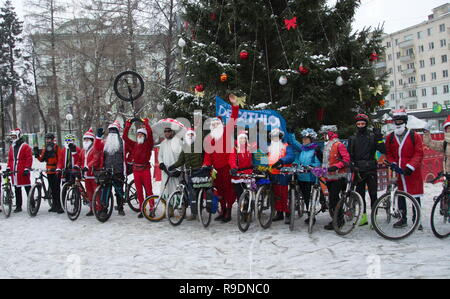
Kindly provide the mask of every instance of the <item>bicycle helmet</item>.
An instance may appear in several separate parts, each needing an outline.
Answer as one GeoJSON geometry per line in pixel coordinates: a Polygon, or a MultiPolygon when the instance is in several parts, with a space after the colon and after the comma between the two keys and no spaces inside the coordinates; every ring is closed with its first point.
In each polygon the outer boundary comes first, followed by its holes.
{"type": "Polygon", "coordinates": [[[356,114],[355,121],[357,122],[361,121],[365,121],[367,124],[369,121],[369,117],[365,114],[358,114],[357,116],[356,114]]]}
{"type": "Polygon", "coordinates": [[[301,133],[302,138],[308,137],[312,139],[316,139],[317,138],[317,134],[312,128],[308,128],[304,130],[301,133]]]}
{"type": "Polygon", "coordinates": [[[45,139],[53,139],[51,140],[55,139],[55,135],[52,133],[46,133],[45,135],[45,139]]]}
{"type": "Polygon", "coordinates": [[[75,135],[71,134],[67,134],[64,139],[64,141],[68,143],[72,143],[76,141],[76,139],[75,135]]]}
{"type": "Polygon", "coordinates": [[[320,130],[319,133],[323,134],[325,133],[332,132],[336,133],[337,131],[337,126],[335,125],[323,125],[320,130]]]}
{"type": "Polygon", "coordinates": [[[405,109],[394,110],[393,113],[392,118],[394,122],[397,121],[404,121],[406,124],[408,120],[408,116],[407,113],[405,109]]]}

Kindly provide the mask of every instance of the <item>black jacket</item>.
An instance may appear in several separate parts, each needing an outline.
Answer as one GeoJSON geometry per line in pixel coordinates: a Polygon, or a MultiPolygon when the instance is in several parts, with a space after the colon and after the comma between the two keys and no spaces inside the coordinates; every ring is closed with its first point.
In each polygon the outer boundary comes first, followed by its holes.
{"type": "Polygon", "coordinates": [[[375,158],[375,154],[377,150],[383,154],[386,154],[386,149],[382,134],[376,134],[368,130],[364,132],[359,132],[353,136],[349,137],[348,149],[352,162],[354,162],[356,167],[358,167],[361,172],[377,170],[377,162],[375,158]]]}

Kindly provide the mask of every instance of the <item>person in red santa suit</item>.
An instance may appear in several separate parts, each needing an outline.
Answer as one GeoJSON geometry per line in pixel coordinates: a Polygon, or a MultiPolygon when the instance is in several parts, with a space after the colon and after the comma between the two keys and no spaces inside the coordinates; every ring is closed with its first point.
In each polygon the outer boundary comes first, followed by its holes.
{"type": "Polygon", "coordinates": [[[229,163],[231,170],[232,180],[233,186],[237,199],[239,199],[243,192],[245,187],[245,183],[249,180],[239,177],[238,174],[252,174],[253,170],[253,157],[252,153],[255,146],[248,143],[248,137],[246,131],[242,131],[238,133],[237,143],[233,151],[229,156],[229,163]]]}
{"type": "Polygon", "coordinates": [[[22,212],[22,188],[20,187],[25,187],[26,192],[28,196],[31,187],[30,174],[31,169],[33,160],[31,147],[23,141],[22,137],[21,130],[17,128],[17,129],[11,131],[10,136],[12,144],[11,144],[8,155],[7,167],[7,171],[17,172],[14,174],[12,174],[12,183],[15,188],[16,203],[16,207],[14,213],[22,212]]]}
{"type": "Polygon", "coordinates": [[[214,219],[217,221],[221,221],[225,223],[231,221],[231,214],[232,206],[236,198],[231,179],[229,160],[229,154],[233,151],[234,141],[234,128],[237,118],[238,118],[239,108],[236,97],[230,95],[229,99],[232,106],[232,110],[231,117],[226,126],[224,126],[220,118],[216,118],[212,120],[210,125],[211,133],[205,137],[204,145],[205,150],[203,166],[213,166],[217,172],[217,176],[214,182],[220,196],[221,214],[214,219]]]}
{"type": "Polygon", "coordinates": [[[100,167],[100,157],[95,153],[93,145],[95,140],[95,135],[91,127],[83,136],[83,148],[80,153],[80,156],[77,162],[77,166],[84,172],[85,184],[86,191],[90,205],[90,211],[85,216],[93,216],[92,205],[92,198],[97,187],[95,180],[94,170],[98,170],[100,167]]]}
{"type": "MultiPolygon", "coordinates": [[[[390,163],[394,163],[394,170],[399,174],[397,182],[399,190],[407,192],[417,199],[420,205],[420,199],[424,192],[424,187],[422,173],[422,163],[424,155],[422,138],[415,132],[407,128],[408,116],[405,109],[395,110],[392,118],[395,124],[394,132],[388,135],[386,139],[386,155],[387,159],[390,163]]],[[[407,217],[406,202],[403,197],[399,197],[398,203],[398,207],[402,214],[402,218],[394,224],[394,228],[402,228],[407,226],[407,217]]],[[[424,229],[420,223],[419,230],[424,229]]],[[[415,212],[412,216],[414,223],[415,212]]]]}
{"type": "MultiPolygon", "coordinates": [[[[149,124],[149,120],[147,118],[143,120],[144,124],[144,127],[137,130],[137,141],[131,140],[128,135],[133,122],[139,120],[137,117],[126,122],[123,138],[127,147],[129,148],[131,152],[134,180],[138,198],[140,204],[140,208],[142,211],[142,206],[144,199],[144,187],[146,196],[153,195],[150,168],[150,160],[154,145],[152,130],[149,124]]],[[[138,218],[143,218],[142,213],[139,213],[138,218]]]]}

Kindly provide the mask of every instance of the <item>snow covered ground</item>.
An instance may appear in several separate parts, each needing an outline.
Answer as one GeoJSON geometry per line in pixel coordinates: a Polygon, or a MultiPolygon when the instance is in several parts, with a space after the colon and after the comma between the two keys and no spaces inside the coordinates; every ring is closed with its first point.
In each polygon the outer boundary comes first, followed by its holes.
{"type": "Polygon", "coordinates": [[[426,185],[426,196],[423,207],[423,219],[424,231],[418,231],[405,240],[394,242],[383,239],[366,226],[358,229],[348,236],[340,237],[333,232],[322,230],[329,220],[326,214],[320,214],[313,235],[308,235],[306,225],[301,221],[294,232],[290,232],[287,226],[282,223],[274,223],[270,229],[264,231],[254,223],[246,234],[238,230],[235,218],[228,224],[212,223],[208,229],[204,229],[199,222],[184,222],[178,227],[173,227],[165,220],[159,223],[151,223],[145,219],[137,219],[136,214],[127,208],[125,217],[118,217],[116,211],[107,223],[99,223],[95,218],[83,216],[88,212],[86,206],[77,222],[71,222],[65,214],[60,215],[47,213],[48,208],[45,202],[36,218],[30,218],[25,211],[5,219],[0,213],[0,278],[257,278],[450,278],[450,264],[448,256],[450,248],[450,239],[440,240],[434,237],[430,228],[429,219],[433,197],[439,194],[440,184],[434,186],[426,185]]]}

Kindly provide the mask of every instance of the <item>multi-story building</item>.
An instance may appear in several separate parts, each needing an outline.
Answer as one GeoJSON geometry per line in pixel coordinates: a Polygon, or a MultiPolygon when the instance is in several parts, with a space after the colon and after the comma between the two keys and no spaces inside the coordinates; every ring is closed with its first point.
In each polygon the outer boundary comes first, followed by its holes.
{"type": "Polygon", "coordinates": [[[433,13],[429,15],[428,20],[421,23],[384,36],[383,43],[386,49],[385,55],[375,66],[380,73],[386,71],[389,75],[387,81],[390,87],[390,92],[386,98],[386,108],[394,109],[405,108],[412,114],[431,123],[437,129],[441,128],[443,121],[450,110],[450,32],[450,2],[433,9],[433,13]],[[441,113],[437,113],[436,109],[441,105],[443,109],[441,113]]]}

